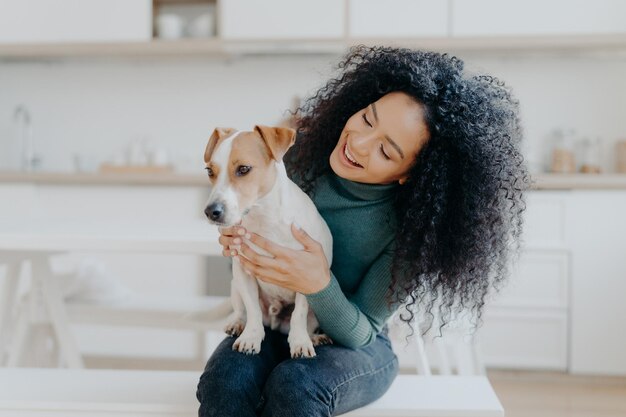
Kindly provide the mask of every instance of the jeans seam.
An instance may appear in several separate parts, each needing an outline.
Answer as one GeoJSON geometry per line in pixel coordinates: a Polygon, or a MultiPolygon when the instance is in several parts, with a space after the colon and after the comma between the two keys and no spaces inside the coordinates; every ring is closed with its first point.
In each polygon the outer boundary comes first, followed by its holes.
{"type": "MultiPolygon", "coordinates": [[[[337,390],[346,384],[353,381],[358,378],[362,377],[376,374],[385,370],[391,366],[397,361],[397,357],[394,357],[393,359],[383,366],[379,368],[370,370],[366,372],[355,375],[337,385],[331,392],[331,399],[332,397],[331,403],[334,403],[337,390]]],[[[329,407],[329,409],[329,416],[333,415],[329,407]]]]}

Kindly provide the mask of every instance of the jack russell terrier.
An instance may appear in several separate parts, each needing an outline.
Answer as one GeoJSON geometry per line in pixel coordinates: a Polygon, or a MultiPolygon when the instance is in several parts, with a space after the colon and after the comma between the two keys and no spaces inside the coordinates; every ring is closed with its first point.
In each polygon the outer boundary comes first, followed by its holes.
{"type": "MultiPolygon", "coordinates": [[[[204,156],[211,187],[205,213],[211,223],[225,227],[240,224],[248,231],[256,233],[283,246],[295,249],[304,249],[291,233],[291,223],[294,222],[321,244],[329,265],[332,261],[332,238],[329,228],[306,193],[288,178],[282,158],[295,141],[295,130],[281,127],[254,126],[254,131],[238,131],[228,128],[216,128],[209,139],[204,156]]],[[[238,337],[232,349],[249,354],[259,353],[265,335],[264,324],[287,334],[291,357],[315,357],[314,346],[333,342],[324,334],[315,334],[319,324],[304,295],[257,279],[247,274],[235,257],[232,264],[231,300],[234,312],[231,320],[225,329],[227,334],[238,337]]],[[[266,255],[270,254],[243,237],[243,241],[259,254],[266,255]]]]}

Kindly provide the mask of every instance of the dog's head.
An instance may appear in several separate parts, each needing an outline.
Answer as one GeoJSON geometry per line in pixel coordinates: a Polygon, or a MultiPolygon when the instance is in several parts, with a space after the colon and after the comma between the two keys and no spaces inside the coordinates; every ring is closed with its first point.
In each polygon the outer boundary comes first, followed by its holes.
{"type": "Polygon", "coordinates": [[[206,217],[213,223],[223,226],[237,224],[258,199],[267,194],[272,188],[276,179],[275,163],[280,162],[295,139],[295,130],[283,127],[270,127],[256,125],[253,131],[237,131],[231,128],[216,128],[209,139],[204,156],[207,171],[211,185],[210,195],[205,210],[206,217]]]}

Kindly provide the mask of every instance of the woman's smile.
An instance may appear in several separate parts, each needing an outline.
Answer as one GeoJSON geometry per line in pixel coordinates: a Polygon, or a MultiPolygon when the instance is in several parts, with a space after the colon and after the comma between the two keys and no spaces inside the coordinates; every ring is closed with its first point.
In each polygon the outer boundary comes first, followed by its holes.
{"type": "Polygon", "coordinates": [[[329,160],[332,170],[340,177],[357,182],[375,184],[387,184],[393,182],[404,182],[417,154],[428,138],[429,134],[422,110],[423,106],[405,93],[399,92],[392,92],[371,103],[350,117],[346,122],[329,160]]]}
{"type": "Polygon", "coordinates": [[[362,168],[364,167],[360,164],[359,164],[349,151],[347,140],[344,145],[342,155],[341,153],[342,158],[341,159],[344,164],[352,168],[358,168],[356,169],[362,168]]]}

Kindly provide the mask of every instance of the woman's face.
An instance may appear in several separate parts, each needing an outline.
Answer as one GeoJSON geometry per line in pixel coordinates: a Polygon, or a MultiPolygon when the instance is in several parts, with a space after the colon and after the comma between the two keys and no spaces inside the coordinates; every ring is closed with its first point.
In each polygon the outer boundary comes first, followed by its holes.
{"type": "Polygon", "coordinates": [[[329,159],[331,167],[338,176],[356,182],[376,184],[386,184],[398,181],[401,185],[406,181],[408,172],[421,148],[423,147],[430,135],[423,114],[423,105],[416,102],[407,94],[400,92],[393,92],[387,94],[349,118],[329,159]]]}

